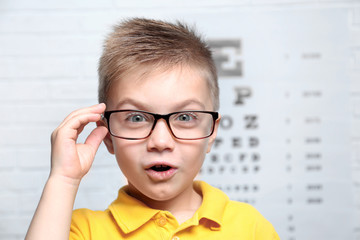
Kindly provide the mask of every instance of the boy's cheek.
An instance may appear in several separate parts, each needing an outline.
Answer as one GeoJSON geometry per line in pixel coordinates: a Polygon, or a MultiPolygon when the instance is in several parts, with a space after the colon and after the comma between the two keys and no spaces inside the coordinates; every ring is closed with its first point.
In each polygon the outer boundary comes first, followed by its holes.
{"type": "Polygon", "coordinates": [[[215,125],[214,131],[213,133],[209,138],[207,150],[206,154],[207,153],[209,153],[210,152],[213,145],[215,141],[217,134],[219,124],[221,117],[220,117],[216,120],[215,125]]]}
{"type": "Polygon", "coordinates": [[[215,139],[216,138],[211,138],[213,139],[209,139],[208,145],[206,153],[209,153],[210,152],[215,139]]]}

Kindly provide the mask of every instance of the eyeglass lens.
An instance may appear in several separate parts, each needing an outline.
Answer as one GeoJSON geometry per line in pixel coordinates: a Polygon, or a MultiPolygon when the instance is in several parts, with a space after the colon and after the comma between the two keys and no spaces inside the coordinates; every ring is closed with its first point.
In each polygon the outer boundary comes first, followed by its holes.
{"type": "MultiPolygon", "coordinates": [[[[110,116],[109,123],[110,131],[112,135],[123,138],[136,139],[146,138],[151,132],[154,126],[155,118],[152,114],[139,111],[121,111],[117,112],[112,112],[110,116]]],[[[175,137],[183,139],[190,139],[203,138],[208,136],[212,133],[214,122],[212,114],[203,112],[189,111],[170,114],[168,123],[171,131],[175,137]]]]}

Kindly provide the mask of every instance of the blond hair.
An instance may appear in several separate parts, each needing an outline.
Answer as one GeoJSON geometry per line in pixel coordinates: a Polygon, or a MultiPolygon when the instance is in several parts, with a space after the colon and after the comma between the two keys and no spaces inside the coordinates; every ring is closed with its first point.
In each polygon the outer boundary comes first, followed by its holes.
{"type": "Polygon", "coordinates": [[[157,69],[170,69],[177,66],[187,66],[200,72],[206,78],[213,102],[214,111],[219,108],[219,93],[216,68],[213,60],[211,51],[207,45],[195,31],[194,29],[180,22],[176,22],[175,24],[162,21],[140,18],[133,18],[114,26],[113,30],[108,36],[105,41],[103,53],[100,59],[98,71],[99,75],[99,83],[98,94],[99,102],[107,103],[107,95],[112,83],[117,80],[121,79],[130,72],[150,66],[157,69]]]}

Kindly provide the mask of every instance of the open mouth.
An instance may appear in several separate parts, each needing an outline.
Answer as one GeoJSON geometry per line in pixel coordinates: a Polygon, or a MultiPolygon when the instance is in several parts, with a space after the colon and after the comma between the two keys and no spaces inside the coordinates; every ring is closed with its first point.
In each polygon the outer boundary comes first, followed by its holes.
{"type": "Polygon", "coordinates": [[[156,166],[151,166],[153,167],[149,168],[157,172],[162,172],[167,171],[171,169],[171,167],[166,165],[154,165],[156,166]]]}
{"type": "Polygon", "coordinates": [[[146,172],[151,179],[156,182],[161,181],[165,181],[171,178],[175,175],[177,171],[177,167],[172,166],[165,163],[153,163],[147,167],[146,172]]]}

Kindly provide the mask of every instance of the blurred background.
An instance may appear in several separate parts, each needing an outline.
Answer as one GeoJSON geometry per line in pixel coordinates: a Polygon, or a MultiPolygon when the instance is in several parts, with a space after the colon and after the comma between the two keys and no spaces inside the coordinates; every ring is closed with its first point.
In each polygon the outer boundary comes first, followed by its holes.
{"type": "MultiPolygon", "coordinates": [[[[233,199],[250,203],[272,222],[282,240],[360,240],[360,0],[233,0],[181,1],[59,0],[0,0],[0,239],[23,239],[49,173],[50,161],[50,134],[72,110],[97,103],[97,64],[104,38],[114,23],[129,17],[146,17],[173,21],[178,19],[195,26],[206,38],[213,50],[219,73],[222,121],[218,138],[198,177],[223,190],[233,199]]],[[[118,189],[126,183],[112,155],[101,145],[92,169],[82,182],[76,201],[75,208],[105,209],[116,198],[118,189]]],[[[90,124],[78,141],[83,141],[87,134],[96,125],[90,124]]]]}

